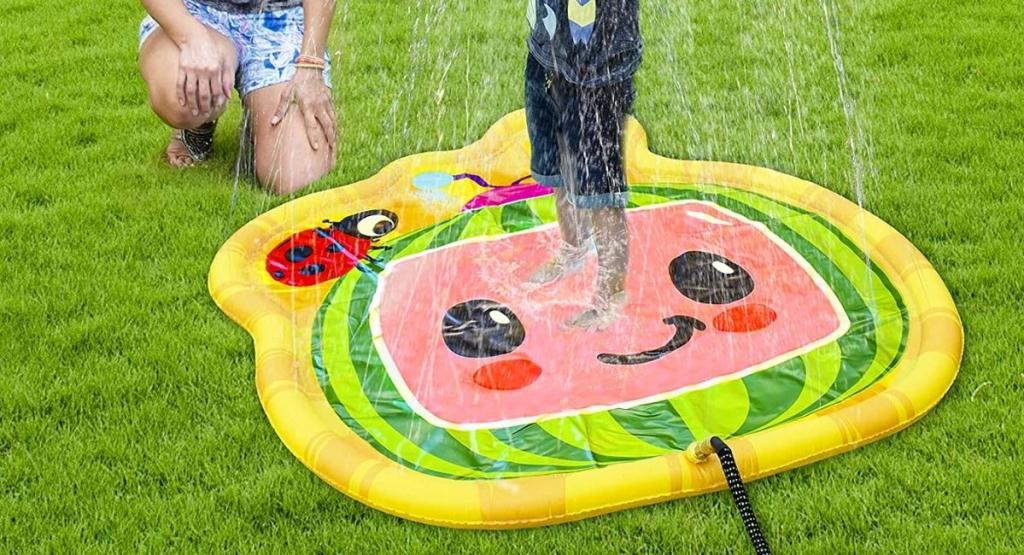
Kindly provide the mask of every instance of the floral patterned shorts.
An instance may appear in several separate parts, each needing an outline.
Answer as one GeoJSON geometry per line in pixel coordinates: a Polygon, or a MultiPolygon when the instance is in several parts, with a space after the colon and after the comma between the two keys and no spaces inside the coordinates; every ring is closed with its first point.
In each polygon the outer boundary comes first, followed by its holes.
{"type": "MultiPolygon", "coordinates": [[[[188,10],[199,21],[230,39],[236,47],[239,63],[236,76],[236,87],[243,98],[256,89],[291,81],[296,71],[294,65],[301,52],[304,26],[302,7],[258,13],[230,13],[214,9],[193,0],[183,0],[188,10]]],[[[141,23],[139,34],[139,48],[160,25],[148,15],[141,23]]],[[[331,66],[328,54],[327,67],[323,74],[326,85],[331,87],[331,66]]]]}

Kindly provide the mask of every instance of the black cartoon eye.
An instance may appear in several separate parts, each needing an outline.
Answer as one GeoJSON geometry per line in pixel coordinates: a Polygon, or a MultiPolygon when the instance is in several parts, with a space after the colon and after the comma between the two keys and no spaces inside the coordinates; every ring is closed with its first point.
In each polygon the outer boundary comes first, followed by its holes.
{"type": "Polygon", "coordinates": [[[742,266],[722,256],[700,251],[690,251],[679,256],[670,263],[669,272],[674,285],[684,296],[699,303],[719,305],[729,304],[740,300],[748,296],[754,291],[755,285],[752,277],[742,266]]]}
{"type": "Polygon", "coordinates": [[[305,245],[291,247],[284,255],[286,260],[291,263],[300,263],[304,261],[313,254],[313,248],[305,245]]]}
{"type": "Polygon", "coordinates": [[[445,315],[442,324],[442,334],[446,345],[455,354],[469,358],[487,358],[512,353],[525,341],[525,331],[524,326],[512,310],[502,304],[489,300],[472,300],[452,306],[445,315]]]}
{"type": "Polygon", "coordinates": [[[376,239],[382,237],[395,229],[398,223],[398,215],[386,210],[372,210],[358,213],[348,217],[341,221],[334,224],[336,229],[349,235],[366,239],[376,239]]]}

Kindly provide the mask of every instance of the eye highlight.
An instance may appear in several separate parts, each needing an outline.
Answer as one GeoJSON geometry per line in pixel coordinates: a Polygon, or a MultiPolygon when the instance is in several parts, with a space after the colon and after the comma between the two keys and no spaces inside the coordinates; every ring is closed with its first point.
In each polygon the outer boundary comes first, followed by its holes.
{"type": "Polygon", "coordinates": [[[341,221],[334,224],[335,229],[352,236],[367,239],[377,239],[393,231],[397,227],[398,221],[397,215],[387,210],[371,210],[358,213],[348,217],[341,221]]]}
{"type": "Polygon", "coordinates": [[[514,312],[506,306],[492,300],[478,299],[454,305],[445,314],[442,324],[442,336],[447,347],[455,354],[468,358],[488,358],[512,353],[525,341],[525,328],[514,312]]]}
{"type": "Polygon", "coordinates": [[[669,273],[673,283],[679,292],[691,300],[704,304],[722,305],[734,303],[747,297],[755,290],[753,277],[739,264],[723,256],[701,251],[690,251],[679,256],[670,263],[669,273]]]}

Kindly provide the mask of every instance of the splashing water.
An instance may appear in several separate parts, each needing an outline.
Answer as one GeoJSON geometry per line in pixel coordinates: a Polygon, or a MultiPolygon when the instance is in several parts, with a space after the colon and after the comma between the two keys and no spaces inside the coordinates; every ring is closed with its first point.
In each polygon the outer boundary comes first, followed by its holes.
{"type": "Polygon", "coordinates": [[[838,14],[834,0],[819,0],[823,12],[824,24],[836,73],[838,92],[847,128],[848,144],[852,170],[852,186],[856,201],[861,208],[865,207],[866,198],[865,187],[866,167],[862,149],[865,139],[855,101],[849,92],[849,81],[840,47],[841,33],[838,14]]]}
{"type": "MultiPolygon", "coordinates": [[[[841,31],[835,0],[819,0],[822,9],[825,29],[836,74],[839,99],[842,106],[847,132],[847,142],[850,158],[852,174],[852,187],[855,200],[861,209],[865,209],[866,201],[865,181],[869,170],[870,157],[865,158],[864,153],[866,140],[861,121],[854,98],[849,91],[849,81],[840,47],[841,31]]],[[[872,262],[868,248],[867,227],[863,220],[865,215],[861,214],[860,241],[864,248],[864,257],[867,276],[870,280],[872,262]]],[[[869,294],[869,306],[874,310],[876,302],[873,290],[869,294]]]]}

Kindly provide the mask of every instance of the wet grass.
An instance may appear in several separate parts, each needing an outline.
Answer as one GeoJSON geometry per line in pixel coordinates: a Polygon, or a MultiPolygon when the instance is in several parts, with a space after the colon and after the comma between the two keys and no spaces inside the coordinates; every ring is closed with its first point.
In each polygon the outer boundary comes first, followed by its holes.
{"type": "MultiPolygon", "coordinates": [[[[219,153],[207,167],[187,172],[168,170],[158,160],[168,132],[150,115],[135,67],[137,4],[6,0],[0,10],[0,253],[0,551],[265,550],[367,552],[745,552],[745,538],[726,494],[710,495],[550,529],[510,533],[453,532],[399,521],[349,500],[319,481],[285,450],[262,414],[254,389],[251,340],[216,308],[205,291],[208,263],[228,235],[251,218],[281,202],[244,183],[233,193],[236,107],[217,136],[219,153]]],[[[675,157],[728,160],[777,168],[854,197],[850,142],[865,168],[867,207],[905,233],[938,266],[958,302],[969,334],[962,376],[944,402],[920,424],[877,445],[751,485],[770,538],[784,552],[1011,552],[1022,547],[1020,400],[1022,389],[1021,237],[1024,80],[1017,8],[1009,4],[919,0],[838,2],[838,39],[855,120],[845,118],[820,2],[670,2],[646,15],[647,60],[639,78],[639,113],[658,153],[675,157]]],[[[337,101],[343,125],[340,165],[316,190],[360,180],[393,159],[415,152],[462,146],[480,136],[497,118],[521,106],[524,25],[520,2],[342,0],[335,37],[337,101]]]]}

